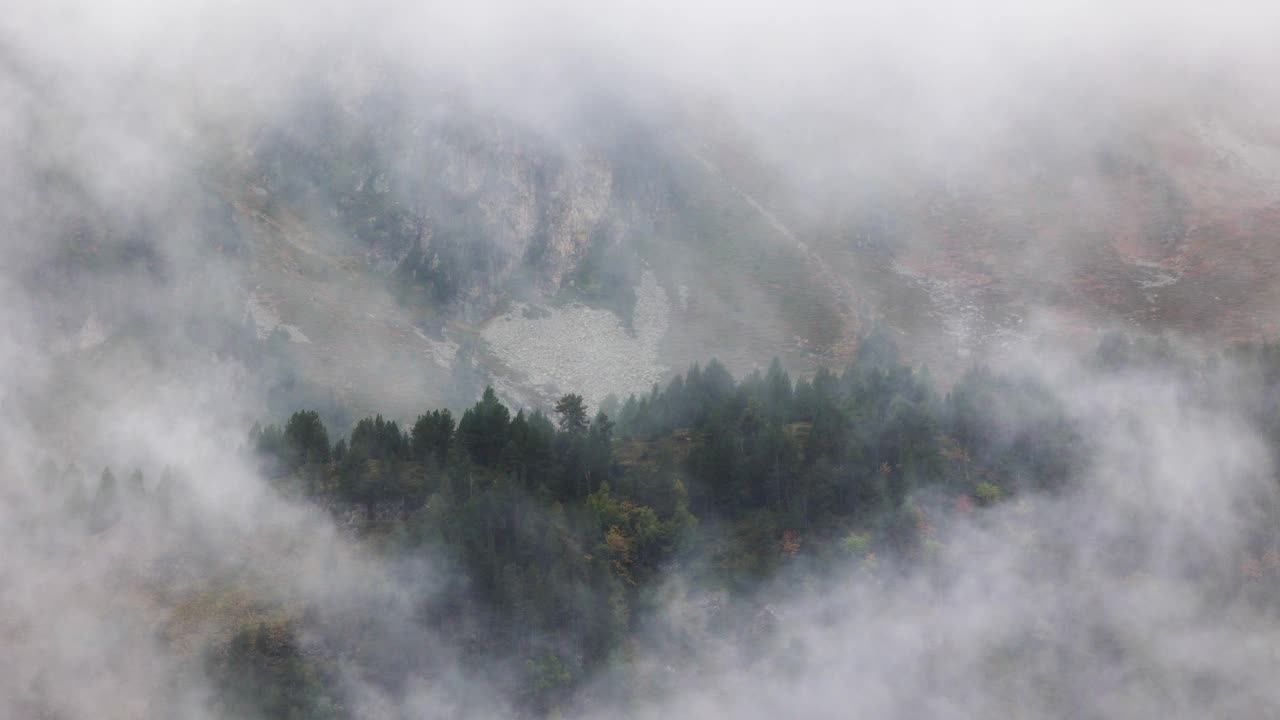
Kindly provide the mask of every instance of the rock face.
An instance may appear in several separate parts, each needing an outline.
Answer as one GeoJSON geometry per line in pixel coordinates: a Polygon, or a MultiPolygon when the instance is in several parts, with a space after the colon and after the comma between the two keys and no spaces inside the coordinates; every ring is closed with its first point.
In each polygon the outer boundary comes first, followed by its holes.
{"type": "Polygon", "coordinates": [[[611,202],[613,186],[612,170],[603,157],[589,153],[579,153],[570,158],[550,182],[546,244],[543,258],[546,268],[546,280],[550,288],[558,288],[566,274],[580,262],[611,202]]]}
{"type": "Polygon", "coordinates": [[[569,138],[533,132],[467,107],[406,108],[351,99],[336,104],[322,98],[305,117],[285,118],[275,130],[263,132],[251,155],[247,198],[237,202],[252,226],[253,258],[243,313],[261,338],[280,328],[292,339],[293,363],[318,386],[335,387],[344,404],[412,415],[426,405],[461,402],[449,387],[494,384],[510,402],[540,404],[557,392],[584,391],[594,403],[610,392],[645,391],[669,372],[661,347],[672,315],[667,289],[679,286],[647,263],[658,240],[681,235],[670,228],[673,187],[662,175],[661,145],[643,132],[598,133],[569,138]],[[358,388],[370,398],[346,397],[358,388]]]}
{"type": "Polygon", "coordinates": [[[605,158],[590,150],[577,148],[552,157],[538,155],[546,150],[531,145],[482,152],[487,167],[477,169],[475,157],[458,162],[469,170],[456,186],[447,180],[439,192],[449,195],[447,206],[467,206],[474,216],[465,238],[453,239],[449,211],[435,207],[436,198],[429,195],[419,198],[421,215],[426,218],[423,248],[428,269],[451,253],[483,266],[483,271],[471,274],[468,282],[457,289],[458,295],[487,310],[499,298],[492,294],[523,274],[530,260],[534,273],[528,279],[541,291],[554,293],[585,256],[613,201],[612,168],[605,158]]]}
{"type": "Polygon", "coordinates": [[[1276,335],[1280,288],[1280,134],[1226,117],[1205,120],[1194,112],[1133,113],[1143,121],[1082,134],[1069,117],[1016,133],[981,162],[945,173],[889,161],[865,181],[837,177],[804,197],[750,157],[749,143],[716,142],[689,117],[660,123],[619,113],[585,116],[552,133],[447,97],[417,101],[371,97],[310,106],[306,118],[285,119],[255,145],[248,179],[266,234],[289,235],[289,259],[262,262],[290,276],[249,308],[258,329],[279,326],[334,379],[387,375],[400,396],[420,395],[449,382],[458,356],[479,366],[507,397],[536,400],[574,389],[594,399],[641,389],[692,362],[716,356],[739,375],[777,355],[792,369],[843,365],[868,321],[890,326],[910,360],[930,364],[944,380],[986,353],[1019,343],[1043,315],[1054,319],[1054,331],[1088,337],[1116,323],[1157,331],[1170,329],[1223,342],[1276,335]],[[337,271],[308,272],[313,253],[327,256],[326,265],[375,281],[389,306],[347,313],[349,293],[324,306],[337,271]],[[329,308],[327,329],[304,321],[298,308],[329,308]],[[350,315],[355,328],[333,326],[350,315]],[[427,380],[424,360],[438,373],[427,380]]]}
{"type": "Polygon", "coordinates": [[[264,133],[253,151],[254,187],[265,188],[270,206],[300,215],[307,224],[336,236],[336,252],[361,258],[370,269],[393,276],[435,306],[446,306],[472,322],[485,319],[509,295],[555,294],[596,244],[616,240],[620,228],[632,226],[659,203],[620,192],[614,176],[620,149],[614,137],[570,141],[524,130],[514,122],[490,117],[475,109],[444,106],[430,110],[401,108],[402,98],[388,98],[381,102],[332,102],[321,94],[305,118],[285,118],[277,129],[264,133]]]}

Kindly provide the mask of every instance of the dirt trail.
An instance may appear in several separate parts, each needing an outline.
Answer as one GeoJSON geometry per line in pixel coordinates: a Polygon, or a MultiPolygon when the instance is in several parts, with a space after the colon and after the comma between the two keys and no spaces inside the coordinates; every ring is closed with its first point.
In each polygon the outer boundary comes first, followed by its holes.
{"type": "Polygon", "coordinates": [[[690,146],[687,151],[710,174],[753,209],[799,254],[808,270],[837,300],[840,306],[840,317],[844,324],[842,339],[832,350],[832,354],[841,359],[852,350],[857,328],[853,310],[859,306],[858,295],[850,283],[832,272],[827,262],[783,222],[754,197],[734,184],[713,161],[690,146]]]}

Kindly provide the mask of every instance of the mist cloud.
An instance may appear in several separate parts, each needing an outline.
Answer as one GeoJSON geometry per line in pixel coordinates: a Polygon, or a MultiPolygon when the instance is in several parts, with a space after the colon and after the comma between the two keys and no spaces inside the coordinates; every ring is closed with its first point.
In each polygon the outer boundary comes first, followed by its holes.
{"type": "MultiPolygon", "coordinates": [[[[402,565],[372,553],[320,510],[279,496],[247,458],[227,459],[263,409],[253,365],[207,342],[213,318],[243,315],[242,265],[222,247],[238,226],[225,209],[244,189],[218,186],[250,157],[261,128],[291,123],[317,85],[355,116],[381,90],[427,106],[446,96],[463,119],[496,118],[497,136],[516,128],[570,150],[619,116],[638,116],[694,147],[733,137],[789,220],[810,228],[834,205],[926,181],[963,183],[1027,134],[1064,156],[1140,130],[1149,113],[1199,111],[1246,126],[1275,107],[1278,11],[1269,3],[895,3],[549,3],[131,2],[99,4],[24,2],[0,19],[0,324],[0,462],[4,476],[0,513],[0,711],[11,717],[215,717],[202,651],[221,640],[218,628],[183,625],[184,603],[224,602],[226,614],[269,615],[273,606],[310,609],[310,639],[366,622],[388,666],[404,655],[419,663],[393,690],[349,666],[341,681],[360,717],[457,717],[511,713],[501,678],[462,678],[455,647],[424,630],[411,599],[430,595],[449,571],[436,557],[402,565]],[[122,500],[122,520],[105,530],[63,512],[76,493],[90,493],[103,467],[144,470],[147,494],[122,500]],[[205,596],[223,578],[233,578],[271,602],[205,596]],[[179,477],[173,507],[161,508],[154,494],[167,467],[179,477]],[[100,274],[93,257],[133,258],[100,274]],[[47,459],[59,460],[55,479],[34,472],[47,459]],[[92,317],[109,339],[83,339],[92,317]]],[[[1264,538],[1277,509],[1272,461],[1227,372],[1192,382],[1159,372],[1100,374],[1067,354],[1041,349],[996,360],[1046,381],[1088,435],[1094,458],[1080,486],[1062,497],[1032,496],[941,525],[932,558],[911,571],[850,557],[847,574],[816,588],[777,586],[768,613],[748,613],[761,632],[729,641],[706,630],[719,612],[714,594],[674,570],[648,646],[636,650],[655,698],[620,706],[606,680],[584,692],[580,717],[1153,717],[1263,716],[1276,713],[1274,605],[1240,581],[1241,565],[1276,552],[1264,538]]]]}

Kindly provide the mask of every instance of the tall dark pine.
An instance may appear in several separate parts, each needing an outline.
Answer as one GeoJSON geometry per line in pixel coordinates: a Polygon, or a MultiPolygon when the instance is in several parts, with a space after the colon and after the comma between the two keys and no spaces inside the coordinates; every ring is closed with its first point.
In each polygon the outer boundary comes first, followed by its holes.
{"type": "Polygon", "coordinates": [[[457,434],[473,462],[485,466],[491,466],[499,461],[503,450],[508,442],[510,415],[508,408],[499,402],[492,387],[487,387],[480,401],[466,411],[459,422],[457,434]]]}
{"type": "Polygon", "coordinates": [[[284,443],[285,461],[291,469],[304,464],[326,463],[330,462],[330,445],[327,432],[317,412],[313,411],[299,411],[292,415],[284,430],[284,443]]]}
{"type": "Polygon", "coordinates": [[[573,434],[578,434],[585,430],[588,425],[586,404],[582,396],[575,394],[566,394],[555,404],[555,411],[559,416],[559,426],[562,432],[573,434]]]}

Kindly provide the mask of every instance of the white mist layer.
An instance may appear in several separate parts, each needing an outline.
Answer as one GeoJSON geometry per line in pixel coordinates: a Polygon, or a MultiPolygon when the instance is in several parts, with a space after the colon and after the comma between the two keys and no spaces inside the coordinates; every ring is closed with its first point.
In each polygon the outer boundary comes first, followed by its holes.
{"type": "MultiPolygon", "coordinates": [[[[778,121],[777,113],[832,111],[816,124],[846,128],[847,103],[875,114],[877,94],[844,93],[849,77],[905,78],[921,99],[903,132],[922,157],[947,156],[957,135],[978,148],[1001,124],[972,121],[1022,95],[1022,72],[1099,56],[1086,78],[1145,53],[1191,66],[1203,58],[1273,77],[1274,5],[1238,2],[1209,7],[1139,1],[1110,13],[1100,3],[1010,4],[896,14],[886,5],[742,4],[740,17],[714,3],[674,3],[655,14],[646,2],[604,17],[570,1],[547,13],[492,3],[417,7],[393,2],[337,12],[333,3],[112,3],[21,3],[0,23],[0,154],[13,159],[0,172],[0,559],[0,717],[215,718],[201,654],[224,638],[220,622],[185,624],[183,609],[213,606],[213,620],[273,608],[312,608],[320,628],[368,623],[391,656],[402,643],[428,649],[434,664],[395,692],[378,688],[353,666],[343,676],[355,716],[366,718],[501,717],[507,701],[498,690],[462,676],[453,650],[420,627],[412,600],[430,594],[439,576],[433,557],[403,569],[374,556],[317,508],[284,500],[236,454],[260,404],[243,376],[253,371],[189,345],[186,321],[219,297],[190,289],[190,281],[224,271],[197,251],[200,223],[187,203],[201,191],[188,175],[206,159],[203,132],[268,119],[314,58],[329,56],[337,39],[454,76],[489,107],[519,108],[526,123],[555,125],[562,66],[525,63],[552,48],[610,47],[633,64],[725,96],[727,107],[778,121]],[[84,206],[89,220],[136,221],[164,240],[165,283],[151,286],[127,275],[86,280],[104,306],[72,323],[67,348],[118,351],[71,364],[50,329],[84,287],[37,296],[26,273],[40,267],[54,241],[79,231],[84,206]],[[167,466],[184,478],[172,510],[123,494],[120,520],[107,528],[89,529],[34,470],[46,459],[77,463],[89,490],[102,467],[145,469],[148,492],[167,466]],[[121,351],[130,329],[104,313],[109,304],[137,310],[158,329],[121,351]],[[75,191],[50,196],[60,178],[75,191]]],[[[903,574],[871,572],[860,557],[828,588],[779,586],[761,636],[725,637],[705,629],[718,592],[673,572],[656,618],[637,651],[637,682],[653,685],[638,708],[621,708],[604,688],[587,690],[580,717],[1173,718],[1280,716],[1276,612],[1240,588],[1240,563],[1274,544],[1275,477],[1265,447],[1228,393],[1207,399],[1176,379],[1155,374],[1098,377],[1049,352],[1021,357],[1016,365],[1047,380],[1091,437],[1096,452],[1079,488],[1059,498],[1023,497],[942,529],[930,561],[903,574]]],[[[594,405],[608,391],[645,390],[666,372],[657,359],[671,304],[656,279],[646,274],[638,291],[633,335],[610,312],[570,305],[533,319],[514,311],[484,329],[488,343],[532,384],[584,394],[594,405]]],[[[847,152],[793,159],[783,172],[809,177],[812,159],[840,166],[847,152]]],[[[1259,178],[1274,176],[1273,159],[1242,146],[1259,178]]],[[[423,353],[423,362],[450,363],[457,347],[446,344],[423,353]]],[[[263,304],[247,308],[261,329],[280,323],[263,304]]],[[[761,151],[774,159],[803,144],[791,138],[761,151]]],[[[897,129],[901,117],[874,117],[897,129]]]]}
{"type": "MultiPolygon", "coordinates": [[[[738,632],[734,642],[694,631],[710,603],[705,592],[673,580],[666,610],[652,632],[696,648],[693,659],[659,646],[642,666],[660,692],[632,717],[745,718],[1037,718],[1264,717],[1280,712],[1280,690],[1269,680],[1280,668],[1280,629],[1269,606],[1257,604],[1261,584],[1240,593],[1241,563],[1251,556],[1250,543],[1274,521],[1279,496],[1265,444],[1227,403],[1192,401],[1189,388],[1171,377],[1136,374],[1099,378],[1043,355],[1037,364],[1056,366],[1050,378],[1099,451],[1080,485],[1062,497],[1026,496],[957,522],[922,498],[926,518],[940,526],[929,560],[901,575],[872,572],[862,558],[850,561],[848,579],[820,589],[782,585],[756,628],[738,632]]],[[[608,715],[606,706],[583,711],[582,718],[608,715]]]]}

